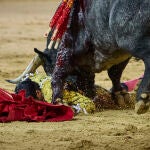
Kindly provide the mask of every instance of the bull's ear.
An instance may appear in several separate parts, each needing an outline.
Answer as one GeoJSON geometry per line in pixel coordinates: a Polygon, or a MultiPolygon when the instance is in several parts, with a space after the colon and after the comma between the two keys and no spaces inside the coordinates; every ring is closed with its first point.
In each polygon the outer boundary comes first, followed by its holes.
{"type": "Polygon", "coordinates": [[[40,58],[42,55],[42,57],[45,56],[45,53],[44,53],[40,51],[36,48],[34,48],[34,52],[38,54],[40,58]]]}

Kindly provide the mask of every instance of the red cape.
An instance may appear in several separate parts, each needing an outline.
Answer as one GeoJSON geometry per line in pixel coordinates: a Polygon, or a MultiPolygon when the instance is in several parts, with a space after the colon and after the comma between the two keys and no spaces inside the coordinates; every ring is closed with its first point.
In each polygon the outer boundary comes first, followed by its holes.
{"type": "Polygon", "coordinates": [[[25,91],[22,91],[18,94],[13,94],[6,91],[0,88],[0,122],[20,121],[29,121],[29,122],[33,121],[42,122],[46,121],[50,122],[67,121],[72,119],[74,114],[71,108],[67,106],[63,105],[55,105],[45,102],[38,101],[36,100],[32,97],[25,98],[25,91]]]}

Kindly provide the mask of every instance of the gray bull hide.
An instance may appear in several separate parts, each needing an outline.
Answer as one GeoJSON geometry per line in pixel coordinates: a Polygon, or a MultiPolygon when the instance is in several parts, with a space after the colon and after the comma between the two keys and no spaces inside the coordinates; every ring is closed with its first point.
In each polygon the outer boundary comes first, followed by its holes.
{"type": "Polygon", "coordinates": [[[108,75],[112,81],[114,92],[118,91],[122,89],[120,85],[120,78],[123,71],[131,56],[133,56],[143,60],[145,65],[145,71],[144,76],[142,82],[139,87],[137,94],[137,98],[136,111],[138,114],[145,113],[149,109],[150,103],[150,0],[75,0],[74,5],[71,12],[68,27],[64,35],[60,44],[55,67],[52,76],[53,103],[57,103],[57,99],[62,99],[62,91],[64,84],[65,78],[70,74],[76,69],[83,70],[89,75],[88,81],[91,82],[91,87],[86,87],[91,89],[93,89],[94,81],[94,75],[96,72],[100,72],[104,70],[108,70],[108,75]]]}

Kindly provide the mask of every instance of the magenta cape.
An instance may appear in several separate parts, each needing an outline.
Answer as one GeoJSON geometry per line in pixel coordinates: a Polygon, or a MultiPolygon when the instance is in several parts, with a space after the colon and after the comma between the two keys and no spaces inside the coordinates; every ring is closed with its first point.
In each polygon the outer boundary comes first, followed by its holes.
{"type": "Polygon", "coordinates": [[[32,97],[25,98],[25,91],[22,91],[18,94],[13,94],[6,91],[0,88],[0,122],[20,121],[27,121],[32,122],[30,121],[39,122],[43,122],[47,121],[50,122],[67,121],[72,120],[74,114],[71,108],[67,106],[63,105],[55,105],[45,102],[38,101],[36,100],[32,97]]]}

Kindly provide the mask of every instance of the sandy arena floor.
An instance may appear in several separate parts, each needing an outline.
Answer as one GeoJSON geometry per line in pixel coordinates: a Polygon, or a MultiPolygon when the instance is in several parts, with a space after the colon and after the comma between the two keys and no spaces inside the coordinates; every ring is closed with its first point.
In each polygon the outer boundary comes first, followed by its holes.
{"type": "MultiPolygon", "coordinates": [[[[143,115],[136,115],[133,110],[105,110],[88,116],[80,115],[75,117],[72,121],[56,123],[34,123],[22,122],[0,123],[0,150],[49,150],[53,149],[68,150],[72,149],[79,150],[120,150],[150,150],[150,111],[143,115]]],[[[29,62],[35,55],[33,50],[35,46],[41,50],[44,49],[46,43],[43,37],[44,32],[47,30],[49,21],[54,12],[54,11],[60,0],[19,0],[0,0],[0,87],[12,92],[14,89],[15,85],[10,84],[5,81],[7,79],[11,79],[18,76],[25,68],[29,62]]],[[[126,69],[121,80],[126,80],[138,77],[143,73],[144,67],[142,62],[136,62],[132,60],[126,69]]],[[[108,89],[112,86],[107,76],[106,72],[102,72],[101,75],[97,74],[96,77],[96,83],[99,84],[108,89]]],[[[40,67],[39,72],[44,71],[40,67]]]]}

